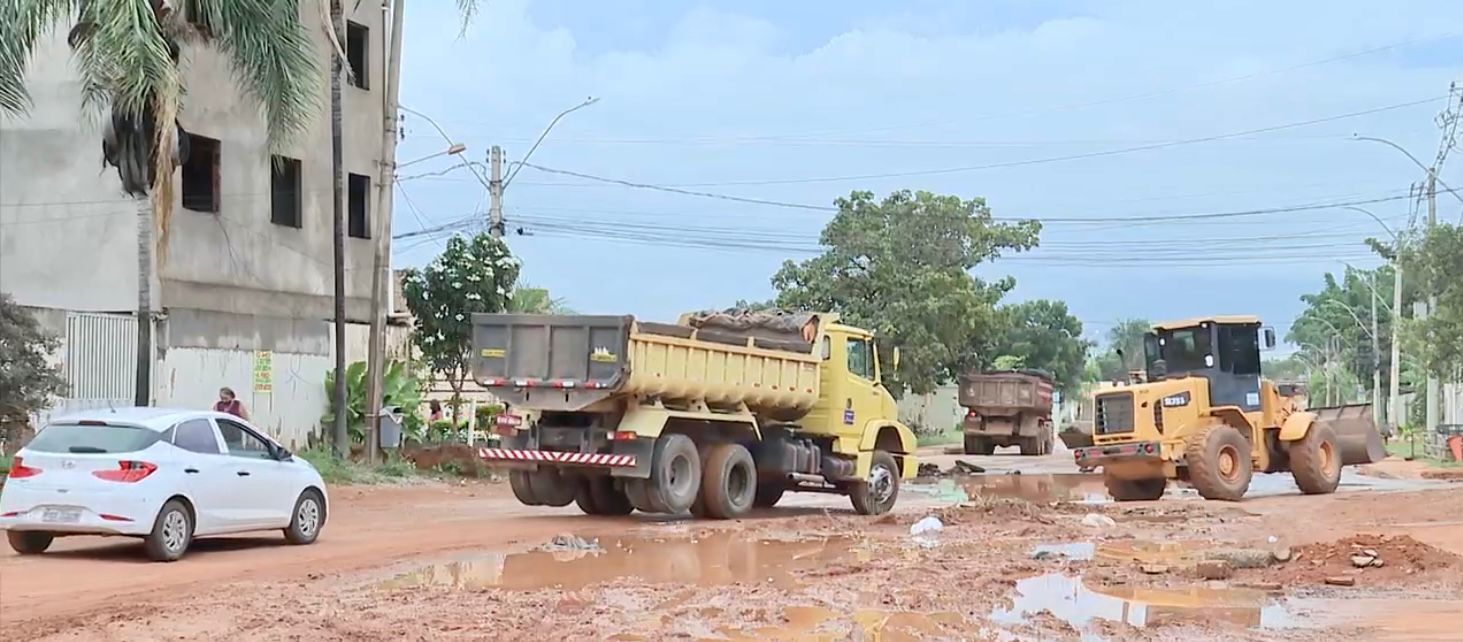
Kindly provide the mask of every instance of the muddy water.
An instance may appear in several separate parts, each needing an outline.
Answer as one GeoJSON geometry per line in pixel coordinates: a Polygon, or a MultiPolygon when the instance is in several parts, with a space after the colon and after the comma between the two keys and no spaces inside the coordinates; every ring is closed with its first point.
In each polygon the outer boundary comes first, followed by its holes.
{"type": "Polygon", "coordinates": [[[1096,587],[1087,585],[1080,577],[1054,573],[1020,580],[1010,596],[1010,607],[999,606],[991,612],[991,619],[1003,625],[1018,625],[1045,610],[1083,633],[1083,639],[1099,639],[1089,631],[1094,620],[1121,622],[1137,627],[1146,627],[1184,621],[1224,621],[1251,628],[1288,628],[1296,624],[1286,609],[1263,592],[1237,589],[1214,589],[1195,587],[1172,589],[1153,589],[1129,587],[1096,587]]]}
{"type": "Polygon", "coordinates": [[[960,614],[944,612],[938,613],[892,612],[872,610],[860,610],[849,615],[818,606],[790,606],[783,610],[784,625],[741,629],[727,627],[718,631],[727,639],[741,641],[766,640],[810,640],[827,641],[849,639],[859,639],[883,642],[901,642],[928,639],[947,639],[953,634],[969,630],[964,619],[960,614]]]}
{"type": "Polygon", "coordinates": [[[539,551],[475,556],[424,567],[397,576],[381,584],[385,588],[443,587],[458,589],[496,588],[530,590],[549,588],[576,589],[598,583],[629,579],[653,583],[671,583],[707,586],[743,582],[759,582],[784,587],[795,586],[795,573],[821,567],[838,560],[870,560],[870,553],[853,538],[840,537],[797,540],[749,539],[732,532],[712,533],[697,539],[661,539],[628,537],[600,540],[597,550],[539,551]]]}

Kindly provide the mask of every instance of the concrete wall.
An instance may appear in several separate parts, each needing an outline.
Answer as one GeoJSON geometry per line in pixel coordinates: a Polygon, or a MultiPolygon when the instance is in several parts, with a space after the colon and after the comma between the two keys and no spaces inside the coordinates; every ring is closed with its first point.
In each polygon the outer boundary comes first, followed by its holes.
{"type": "Polygon", "coordinates": [[[899,420],[922,434],[933,434],[946,432],[959,426],[966,412],[958,403],[958,385],[953,383],[942,386],[933,392],[925,395],[906,394],[897,404],[899,420]]]}
{"type": "MultiPolygon", "coordinates": [[[[259,107],[237,89],[229,63],[205,44],[184,46],[187,92],[179,119],[187,131],[220,140],[220,213],[185,211],[179,194],[169,228],[168,259],[158,270],[162,281],[158,306],[313,319],[332,317],[332,197],[328,72],[330,56],[316,4],[302,3],[302,16],[316,40],[316,56],[321,70],[318,115],[306,134],[286,143],[280,153],[302,160],[303,228],[278,226],[270,222],[270,157],[259,107]]],[[[0,119],[0,287],[23,305],[74,310],[122,311],[136,308],[136,241],[138,202],[123,195],[114,169],[102,166],[99,119],[87,117],[62,30],[38,49],[27,72],[35,106],[26,117],[0,119]]],[[[382,86],[381,10],[377,3],[345,4],[351,20],[370,27],[369,89],[343,86],[345,171],[374,177],[379,172],[382,86]]],[[[365,321],[370,282],[371,240],[347,238],[349,317],[365,321]]]]}

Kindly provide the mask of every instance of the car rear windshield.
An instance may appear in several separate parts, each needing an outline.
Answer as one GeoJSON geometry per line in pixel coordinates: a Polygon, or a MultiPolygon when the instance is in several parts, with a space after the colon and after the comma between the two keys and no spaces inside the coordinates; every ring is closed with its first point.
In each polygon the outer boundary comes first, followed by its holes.
{"type": "Polygon", "coordinates": [[[140,427],[108,425],[52,424],[37,433],[35,437],[26,447],[33,451],[58,453],[95,454],[135,452],[146,448],[162,438],[160,432],[140,427]]]}

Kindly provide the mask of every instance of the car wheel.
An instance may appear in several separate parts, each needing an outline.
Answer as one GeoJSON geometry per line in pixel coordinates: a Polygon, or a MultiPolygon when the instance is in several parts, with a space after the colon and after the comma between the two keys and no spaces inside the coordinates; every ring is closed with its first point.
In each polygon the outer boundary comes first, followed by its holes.
{"type": "Polygon", "coordinates": [[[54,540],[54,535],[48,532],[34,531],[7,531],[7,537],[10,545],[14,551],[21,555],[37,555],[46,551],[54,540]]]}
{"type": "Polygon", "coordinates": [[[191,543],[194,529],[193,517],[187,506],[181,500],[173,499],[165,503],[157,516],[152,530],[145,538],[145,544],[149,557],[155,561],[171,562],[181,558],[191,543]]]}
{"type": "Polygon", "coordinates": [[[294,508],[290,524],[284,531],[285,537],[289,543],[297,545],[306,545],[314,543],[318,537],[325,523],[326,518],[325,505],[320,493],[313,489],[307,489],[299,497],[294,508]]]}

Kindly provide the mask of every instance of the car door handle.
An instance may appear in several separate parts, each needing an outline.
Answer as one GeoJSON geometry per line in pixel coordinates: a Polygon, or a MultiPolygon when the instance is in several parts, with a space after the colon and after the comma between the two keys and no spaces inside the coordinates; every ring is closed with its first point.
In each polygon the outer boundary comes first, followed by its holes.
{"type": "Polygon", "coordinates": [[[190,474],[195,474],[199,473],[199,470],[195,468],[186,468],[185,467],[184,472],[190,474]]]}
{"type": "Polygon", "coordinates": [[[246,471],[241,470],[236,472],[236,475],[243,477],[244,476],[249,476],[251,473],[248,471],[246,471]]]}

